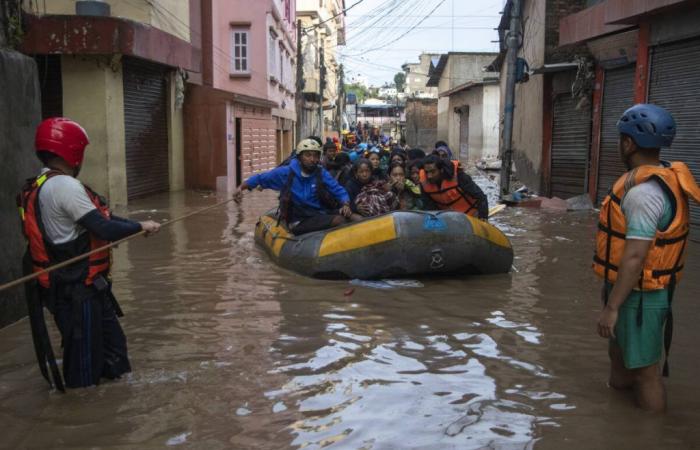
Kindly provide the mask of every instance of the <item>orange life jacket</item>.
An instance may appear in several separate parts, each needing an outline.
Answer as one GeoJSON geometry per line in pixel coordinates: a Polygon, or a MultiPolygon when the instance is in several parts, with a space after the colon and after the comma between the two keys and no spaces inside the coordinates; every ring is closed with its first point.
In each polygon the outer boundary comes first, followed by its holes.
{"type": "MultiPolygon", "coordinates": [[[[40,211],[39,194],[44,183],[49,179],[58,175],[65,175],[61,172],[52,170],[27,181],[22,191],[18,196],[17,201],[23,227],[23,233],[28,241],[29,252],[32,260],[33,272],[38,272],[60,261],[52,260],[50,251],[47,247],[52,246],[45,233],[40,211]]],[[[86,285],[91,285],[97,276],[103,275],[108,277],[111,264],[111,250],[104,250],[90,255],[88,259],[88,274],[84,281],[86,285]]],[[[101,198],[88,187],[84,186],[89,198],[103,216],[108,219],[112,216],[110,210],[101,198]]],[[[90,233],[89,238],[91,251],[109,244],[90,233]]],[[[39,284],[45,288],[50,288],[50,278],[49,273],[44,273],[38,277],[39,284]]]]}
{"type": "Polygon", "coordinates": [[[651,166],[639,166],[619,178],[602,204],[596,242],[596,252],[593,266],[595,273],[609,282],[615,283],[624,250],[627,227],[625,217],[621,208],[621,202],[625,194],[633,187],[649,180],[656,179],[666,192],[672,203],[673,219],[666,229],[657,231],[654,241],[645,259],[640,281],[641,290],[653,290],[666,288],[680,280],[684,266],[685,252],[689,230],[689,211],[688,196],[700,203],[700,190],[687,166],[681,162],[675,162],[671,164],[665,163],[665,167],[651,166]]]}
{"type": "Polygon", "coordinates": [[[462,191],[458,183],[458,171],[459,161],[452,161],[454,168],[454,176],[448,180],[443,180],[439,186],[428,181],[424,169],[420,170],[420,180],[422,187],[424,193],[428,194],[436,204],[440,210],[450,210],[462,212],[470,216],[477,216],[478,212],[476,199],[462,191]]]}

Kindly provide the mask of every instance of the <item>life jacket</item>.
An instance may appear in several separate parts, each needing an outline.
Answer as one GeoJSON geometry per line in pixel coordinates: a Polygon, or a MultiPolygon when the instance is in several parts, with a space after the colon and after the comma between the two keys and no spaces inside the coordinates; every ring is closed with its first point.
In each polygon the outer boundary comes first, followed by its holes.
{"type": "Polygon", "coordinates": [[[459,161],[452,161],[454,169],[452,178],[448,180],[443,180],[439,186],[428,181],[424,169],[420,170],[420,181],[424,193],[429,195],[436,204],[440,210],[450,210],[462,212],[470,216],[477,216],[478,212],[477,205],[477,200],[463,191],[460,187],[458,181],[458,171],[459,161]]]}
{"type": "MultiPolygon", "coordinates": [[[[64,175],[61,171],[50,170],[34,178],[28,179],[21,192],[17,197],[17,204],[22,222],[23,233],[28,241],[28,248],[32,263],[32,270],[36,273],[52,265],[79,255],[87,251],[91,251],[109,244],[88,232],[70,243],[62,244],[51,244],[47,237],[42,219],[39,198],[40,191],[46,181],[55,176],[64,175]],[[83,240],[89,241],[83,245],[83,240]]],[[[111,264],[111,250],[107,249],[90,255],[87,261],[87,274],[84,278],[85,285],[91,285],[98,276],[103,275],[108,277],[111,264]]],[[[84,185],[89,198],[101,214],[108,219],[112,216],[110,211],[103,199],[88,187],[84,185]]],[[[51,278],[49,273],[43,273],[38,278],[39,284],[45,288],[50,288],[51,278]]]]}
{"type": "MultiPolygon", "coordinates": [[[[288,177],[284,187],[280,191],[279,201],[280,201],[278,213],[278,225],[282,222],[289,224],[292,216],[293,203],[292,200],[292,186],[295,176],[295,172],[290,169],[288,177]]],[[[323,179],[323,168],[317,167],[314,175],[316,178],[316,194],[322,207],[328,210],[338,210],[342,205],[328,190],[323,179]]]]}
{"type": "Polygon", "coordinates": [[[633,187],[650,180],[657,180],[672,202],[672,221],[664,230],[658,230],[648,254],[645,259],[640,281],[640,290],[655,290],[675,286],[682,276],[689,230],[689,211],[688,196],[700,203],[700,191],[688,167],[682,162],[671,163],[664,163],[664,167],[652,166],[640,166],[630,171],[617,180],[608,196],[603,201],[600,214],[593,267],[596,274],[613,284],[616,282],[624,248],[627,228],[625,217],[621,207],[621,202],[627,192],[633,187]]]}

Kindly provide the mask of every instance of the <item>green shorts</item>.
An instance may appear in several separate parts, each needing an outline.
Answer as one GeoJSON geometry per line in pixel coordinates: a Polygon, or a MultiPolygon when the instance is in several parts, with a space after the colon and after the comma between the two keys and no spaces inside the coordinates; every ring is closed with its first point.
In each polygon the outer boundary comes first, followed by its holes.
{"type": "Polygon", "coordinates": [[[645,291],[642,298],[643,305],[642,310],[642,322],[639,326],[638,319],[641,292],[637,291],[632,292],[619,310],[618,320],[615,329],[616,342],[622,350],[624,364],[627,369],[633,369],[646,367],[661,361],[664,341],[664,327],[669,309],[668,296],[668,290],[663,290],[645,291]]]}

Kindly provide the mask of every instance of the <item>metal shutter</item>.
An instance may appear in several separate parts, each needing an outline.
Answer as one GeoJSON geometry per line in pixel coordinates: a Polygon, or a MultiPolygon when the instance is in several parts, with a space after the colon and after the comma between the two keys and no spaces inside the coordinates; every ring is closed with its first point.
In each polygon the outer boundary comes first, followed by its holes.
{"type": "Polygon", "coordinates": [[[35,60],[37,65],[39,82],[41,93],[41,97],[42,119],[53,117],[59,117],[63,116],[62,99],[62,90],[61,55],[36,55],[35,60]]]}
{"type": "Polygon", "coordinates": [[[618,145],[619,135],[616,125],[623,112],[634,104],[634,92],[635,66],[632,65],[605,71],[603,93],[601,135],[597,193],[597,203],[600,204],[618,178],[627,171],[621,160],[618,145]]]}
{"type": "Polygon", "coordinates": [[[169,190],[169,165],[167,115],[167,88],[166,71],[163,66],[131,58],[125,58],[123,69],[126,171],[127,179],[127,194],[130,199],[169,190]]]}
{"type": "Polygon", "coordinates": [[[590,136],[590,126],[591,120],[590,103],[578,110],[575,107],[577,102],[568,93],[555,97],[553,111],[554,115],[552,135],[551,164],[551,195],[565,199],[585,193],[586,189],[590,136]]]}
{"type": "MultiPolygon", "coordinates": [[[[695,39],[653,47],[649,91],[649,102],[665,108],[673,115],[677,125],[677,134],[670,149],[666,149],[661,153],[664,159],[672,161],[676,160],[685,162],[690,168],[696,179],[700,179],[700,104],[698,98],[700,91],[700,39],[695,39]]],[[[691,200],[691,223],[695,232],[700,231],[700,209],[691,200]]]]}

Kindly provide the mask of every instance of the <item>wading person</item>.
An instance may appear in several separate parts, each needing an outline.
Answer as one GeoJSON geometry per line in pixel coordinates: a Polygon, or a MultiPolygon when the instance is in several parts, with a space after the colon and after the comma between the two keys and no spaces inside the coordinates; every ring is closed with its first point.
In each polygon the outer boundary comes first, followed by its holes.
{"type": "MultiPolygon", "coordinates": [[[[45,268],[83,254],[143,230],[149,233],[158,232],[160,225],[154,221],[135,222],[112,215],[103,198],[76,179],[80,171],[85,149],[89,142],[86,131],[75,122],[65,118],[51,118],[42,122],[36,131],[35,150],[44,167],[36,178],[28,180],[18,198],[24,233],[28,241],[28,251],[25,257],[25,272],[38,272],[45,268]]],[[[62,389],[62,385],[46,330],[42,309],[45,305],[54,316],[62,338],[63,348],[63,376],[67,387],[75,388],[99,384],[101,378],[114,379],[131,370],[127,353],[126,338],[116,316],[122,315],[111,290],[110,272],[111,250],[104,250],[66,267],[38,276],[38,282],[26,285],[32,331],[41,371],[48,380],[47,363],[51,370],[57,388],[62,389]]]]}
{"type": "Polygon", "coordinates": [[[279,217],[294,235],[298,235],[330,228],[344,224],[352,214],[349,205],[350,200],[344,188],[319,164],[322,150],[318,142],[311,139],[305,139],[299,143],[296,149],[297,155],[288,165],[278,167],[267,172],[254,175],[240,185],[233,198],[238,202],[242,200],[243,190],[251,190],[259,187],[280,191],[279,217]]]}
{"type": "MultiPolygon", "coordinates": [[[[638,104],[627,110],[616,125],[620,135],[619,146],[621,158],[629,170],[613,186],[610,193],[602,203],[594,264],[595,272],[605,280],[603,291],[604,306],[598,321],[598,335],[609,339],[609,354],[611,361],[610,386],[619,389],[634,388],[639,407],[656,413],[665,410],[666,401],[660,366],[663,346],[668,354],[672,329],[671,301],[683,267],[689,227],[689,211],[688,196],[700,201],[700,191],[687,166],[680,162],[668,163],[660,160],[660,149],[670,146],[676,133],[675,121],[666,110],[651,104],[638,104]]],[[[664,363],[663,373],[667,374],[667,367],[664,363]]]]}
{"type": "Polygon", "coordinates": [[[458,211],[471,216],[476,216],[484,220],[488,220],[488,200],[485,194],[472,178],[459,168],[459,161],[448,161],[433,153],[423,160],[423,168],[420,173],[420,180],[422,191],[429,201],[435,204],[438,209],[458,211]]]}

